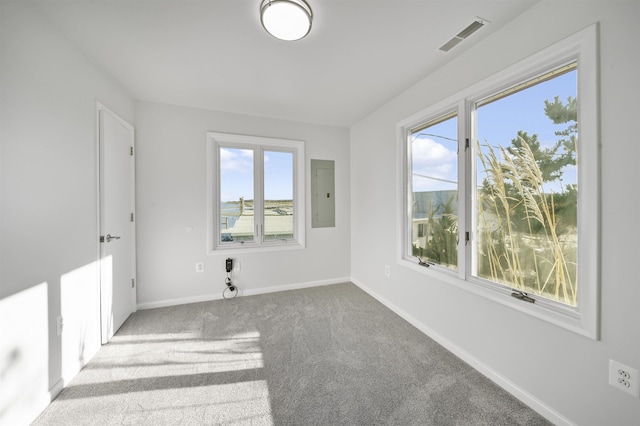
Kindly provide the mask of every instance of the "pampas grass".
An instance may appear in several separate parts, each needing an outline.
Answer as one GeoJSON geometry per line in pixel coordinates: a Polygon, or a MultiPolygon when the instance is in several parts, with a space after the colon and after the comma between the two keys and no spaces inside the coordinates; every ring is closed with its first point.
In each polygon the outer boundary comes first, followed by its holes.
{"type": "Polygon", "coordinates": [[[544,189],[544,181],[532,150],[524,139],[520,138],[522,146],[517,150],[498,147],[499,156],[494,148],[487,144],[484,152],[478,144],[478,159],[484,170],[485,180],[478,192],[477,214],[478,224],[478,276],[510,286],[526,292],[543,296],[573,306],[577,305],[576,263],[570,259],[575,258],[577,242],[575,229],[563,230],[563,235],[559,234],[553,191],[547,194],[544,189]],[[491,221],[497,221],[497,226],[488,226],[491,221]],[[520,226],[516,221],[527,222],[520,226]]]}

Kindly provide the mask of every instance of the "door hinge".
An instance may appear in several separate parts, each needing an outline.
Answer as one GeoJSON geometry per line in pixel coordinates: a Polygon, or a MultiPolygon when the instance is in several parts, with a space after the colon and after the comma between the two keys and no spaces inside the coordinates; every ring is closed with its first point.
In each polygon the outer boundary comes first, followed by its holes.
{"type": "Polygon", "coordinates": [[[135,279],[132,278],[131,281],[131,287],[134,288],[135,288],[135,279]]]}
{"type": "Polygon", "coordinates": [[[134,222],[134,213],[130,213],[130,222],[134,222]]]}
{"type": "Polygon", "coordinates": [[[130,150],[130,155],[133,156],[134,154],[134,149],[131,145],[130,150]]]}
{"type": "Polygon", "coordinates": [[[465,233],[465,245],[467,245],[470,240],[470,233],[471,232],[467,231],[465,233]]]}
{"type": "Polygon", "coordinates": [[[465,141],[465,150],[469,149],[470,147],[470,142],[469,138],[466,138],[465,141]]]}

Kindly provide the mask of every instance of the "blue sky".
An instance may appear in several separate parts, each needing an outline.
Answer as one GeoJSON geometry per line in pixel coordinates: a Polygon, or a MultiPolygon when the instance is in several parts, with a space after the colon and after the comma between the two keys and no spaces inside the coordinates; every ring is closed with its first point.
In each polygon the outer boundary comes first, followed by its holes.
{"type": "Polygon", "coordinates": [[[289,152],[284,152],[266,151],[265,156],[264,170],[265,178],[265,200],[289,200],[293,199],[293,154],[289,152]]]}
{"type": "MultiPolygon", "coordinates": [[[[254,198],[253,176],[254,154],[251,149],[221,148],[220,153],[221,175],[221,198],[222,202],[231,201],[238,201],[241,196],[246,200],[254,198]]],[[[293,153],[270,151],[265,151],[264,162],[265,188],[265,199],[270,200],[292,199],[293,189],[293,153]]]]}
{"type": "MultiPolygon", "coordinates": [[[[511,139],[515,138],[518,130],[524,130],[530,134],[537,134],[542,147],[553,145],[558,138],[554,132],[566,128],[567,124],[555,125],[544,115],[544,99],[553,100],[554,96],[559,95],[561,100],[566,101],[568,96],[576,96],[576,71],[565,74],[479,108],[477,113],[478,131],[478,138],[482,144],[489,143],[495,147],[499,145],[506,147],[510,145],[511,139]]],[[[457,189],[457,119],[453,118],[424,130],[415,138],[412,148],[414,156],[413,170],[414,176],[413,191],[428,191],[457,189]]],[[[243,197],[248,200],[254,198],[253,177],[253,151],[248,149],[222,148],[221,153],[221,201],[236,201],[243,197]]],[[[293,158],[291,153],[266,151],[264,164],[265,182],[265,199],[292,199],[293,158]]],[[[576,182],[575,167],[567,167],[563,175],[563,184],[576,182]]],[[[546,189],[559,191],[558,183],[546,189]]],[[[482,180],[484,174],[480,171],[478,181],[482,180]]]]}
{"type": "MultiPolygon", "coordinates": [[[[525,130],[529,135],[537,134],[542,147],[552,146],[558,139],[554,132],[567,128],[567,124],[555,125],[544,113],[544,103],[546,99],[552,100],[557,94],[564,103],[568,96],[576,97],[576,70],[565,74],[479,108],[477,112],[478,138],[482,145],[489,143],[495,148],[499,145],[507,147],[516,136],[518,130],[525,130]]],[[[415,138],[412,148],[414,157],[413,170],[413,191],[451,190],[457,185],[443,181],[457,181],[457,120],[455,117],[424,130],[415,138]]],[[[576,183],[575,167],[566,167],[563,176],[563,184],[576,183]]],[[[558,184],[548,186],[547,190],[560,191],[558,184]]],[[[479,182],[484,177],[484,173],[479,173],[479,182]]]]}

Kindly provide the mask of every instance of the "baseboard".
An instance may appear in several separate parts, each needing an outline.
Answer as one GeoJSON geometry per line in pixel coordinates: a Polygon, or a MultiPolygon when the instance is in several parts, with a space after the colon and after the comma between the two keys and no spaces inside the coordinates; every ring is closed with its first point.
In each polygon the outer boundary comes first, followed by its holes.
{"type": "Polygon", "coordinates": [[[60,393],[64,387],[65,383],[63,379],[59,379],[52,387],[49,391],[49,402],[53,401],[60,393]]]}
{"type": "Polygon", "coordinates": [[[0,424],[5,425],[28,425],[37,419],[37,418],[61,392],[64,386],[62,378],[60,379],[47,391],[38,392],[38,395],[33,395],[30,401],[30,405],[17,410],[11,411],[0,413],[0,424]]]}
{"type": "MultiPolygon", "coordinates": [[[[255,289],[240,290],[239,296],[248,296],[306,288],[351,282],[351,277],[338,278],[308,282],[288,284],[255,289]]],[[[222,292],[217,293],[184,298],[169,299],[153,302],[141,303],[137,304],[137,309],[141,310],[158,308],[186,304],[204,302],[223,299],[222,292]]]]}
{"type": "Polygon", "coordinates": [[[481,362],[471,354],[464,350],[411,315],[355,279],[351,278],[351,282],[370,295],[429,337],[454,354],[485,376],[555,425],[575,426],[575,424],[522,388],[516,385],[485,364],[481,362]]]}

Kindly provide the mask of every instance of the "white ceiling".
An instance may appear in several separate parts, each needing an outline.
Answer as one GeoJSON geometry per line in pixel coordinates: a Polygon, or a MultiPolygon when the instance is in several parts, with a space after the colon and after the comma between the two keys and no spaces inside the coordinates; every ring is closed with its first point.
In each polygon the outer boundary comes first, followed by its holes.
{"type": "Polygon", "coordinates": [[[86,0],[66,1],[51,0],[35,3],[45,16],[92,60],[105,70],[138,100],[195,107],[304,122],[348,127],[478,42],[535,4],[539,0],[382,0],[308,0],[314,12],[313,28],[307,37],[297,42],[283,42],[272,37],[261,28],[258,13],[260,0],[86,0]],[[477,16],[492,22],[447,53],[438,52],[438,48],[473,21],[477,16]]]}

